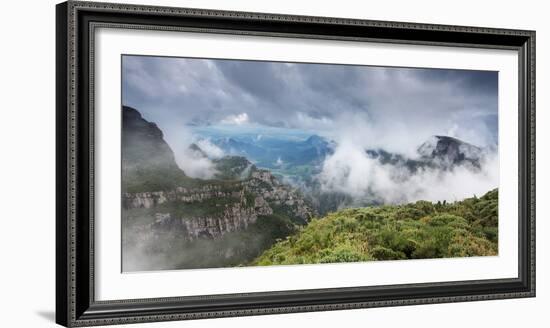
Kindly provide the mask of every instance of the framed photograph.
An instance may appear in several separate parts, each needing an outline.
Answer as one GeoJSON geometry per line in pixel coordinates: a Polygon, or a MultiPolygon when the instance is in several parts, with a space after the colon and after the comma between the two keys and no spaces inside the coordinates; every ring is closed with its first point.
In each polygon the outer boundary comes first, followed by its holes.
{"type": "Polygon", "coordinates": [[[57,5],[57,242],[56,321],[63,326],[83,326],[481,300],[535,296],[535,31],[269,14],[72,1],[57,5]]]}

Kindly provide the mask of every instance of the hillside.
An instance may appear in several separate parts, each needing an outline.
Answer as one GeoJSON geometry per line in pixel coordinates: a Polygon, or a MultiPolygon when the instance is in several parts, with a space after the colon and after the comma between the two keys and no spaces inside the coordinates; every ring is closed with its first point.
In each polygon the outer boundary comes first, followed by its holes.
{"type": "Polygon", "coordinates": [[[452,203],[432,203],[424,201],[403,205],[357,208],[347,209],[332,213],[321,219],[314,219],[298,233],[279,242],[256,259],[253,263],[259,265],[278,265],[347,262],[381,260],[416,259],[498,255],[498,190],[494,189],[479,198],[475,197],[452,203]]]}

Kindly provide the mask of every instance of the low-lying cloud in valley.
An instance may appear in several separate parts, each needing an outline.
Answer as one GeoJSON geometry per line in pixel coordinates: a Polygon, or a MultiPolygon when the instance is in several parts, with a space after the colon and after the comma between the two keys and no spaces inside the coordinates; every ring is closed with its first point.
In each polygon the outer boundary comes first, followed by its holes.
{"type": "MultiPolygon", "coordinates": [[[[481,194],[498,186],[498,153],[495,145],[488,145],[477,154],[467,154],[468,149],[460,149],[467,155],[480,157],[480,168],[475,168],[468,165],[455,165],[450,167],[443,162],[441,166],[431,167],[421,167],[412,172],[404,166],[382,163],[376,158],[370,157],[366,151],[370,149],[395,150],[406,159],[418,160],[421,155],[420,150],[421,143],[409,140],[409,135],[401,132],[400,127],[406,125],[405,122],[398,122],[387,131],[375,128],[366,114],[357,114],[351,115],[344,115],[336,122],[339,127],[333,135],[336,147],[333,154],[327,157],[323,163],[321,173],[317,176],[324,191],[344,193],[366,203],[404,203],[420,200],[440,201],[447,200],[454,201],[481,194]],[[391,147],[391,143],[399,146],[391,147]]],[[[422,142],[426,144],[437,142],[435,136],[430,136],[422,142]]],[[[457,133],[447,133],[448,136],[455,137],[457,133]]],[[[437,147],[434,143],[431,147],[437,147]]]]}
{"type": "Polygon", "coordinates": [[[187,176],[194,178],[205,179],[209,179],[213,178],[217,171],[214,164],[210,158],[204,156],[199,152],[189,148],[188,148],[179,153],[180,154],[176,158],[176,162],[180,168],[184,171],[187,176]]]}
{"type": "Polygon", "coordinates": [[[364,149],[356,146],[355,144],[346,142],[338,146],[333,154],[325,160],[319,178],[323,190],[327,192],[337,192],[350,195],[360,203],[376,203],[395,204],[412,202],[418,200],[441,201],[454,201],[482,194],[498,186],[498,157],[496,153],[488,153],[481,163],[481,169],[473,168],[467,165],[459,165],[449,170],[442,170],[438,167],[432,168],[428,167],[419,169],[413,173],[405,167],[380,163],[378,159],[374,159],[368,156],[364,149]]]}
{"type": "Polygon", "coordinates": [[[213,159],[218,159],[224,156],[224,151],[212,143],[207,139],[201,138],[193,134],[192,130],[187,126],[183,125],[181,128],[176,130],[176,135],[169,138],[171,147],[175,154],[176,163],[189,177],[203,179],[210,179],[214,177],[217,172],[213,159]],[[200,152],[193,148],[192,145],[199,146],[200,152]]]}

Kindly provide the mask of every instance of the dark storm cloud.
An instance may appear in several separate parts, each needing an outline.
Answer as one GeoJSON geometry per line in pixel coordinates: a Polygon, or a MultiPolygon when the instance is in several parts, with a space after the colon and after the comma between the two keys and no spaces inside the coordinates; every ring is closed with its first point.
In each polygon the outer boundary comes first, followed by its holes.
{"type": "Polygon", "coordinates": [[[495,83],[498,77],[498,73],[493,71],[456,70],[438,69],[433,69],[429,70],[419,70],[424,78],[428,80],[432,80],[440,82],[450,81],[454,81],[463,89],[473,93],[489,93],[496,94],[498,91],[498,84],[495,83]]]}
{"type": "Polygon", "coordinates": [[[337,137],[340,131],[354,127],[358,134],[365,133],[364,139],[375,145],[383,142],[386,148],[405,149],[421,142],[430,135],[439,134],[453,135],[479,145],[488,145],[496,142],[498,105],[498,72],[434,69],[391,68],[344,65],[309,64],[295,64],[247,61],[125,56],[123,60],[123,102],[140,110],[147,119],[157,122],[170,137],[172,129],[180,129],[187,123],[192,122],[216,124],[220,122],[251,123],[315,130],[337,137]]]}
{"type": "Polygon", "coordinates": [[[278,65],[268,63],[248,61],[220,61],[216,63],[216,67],[220,70],[227,81],[239,87],[242,91],[247,93],[256,98],[275,105],[281,104],[282,100],[279,96],[287,92],[285,81],[279,77],[278,65]]]}

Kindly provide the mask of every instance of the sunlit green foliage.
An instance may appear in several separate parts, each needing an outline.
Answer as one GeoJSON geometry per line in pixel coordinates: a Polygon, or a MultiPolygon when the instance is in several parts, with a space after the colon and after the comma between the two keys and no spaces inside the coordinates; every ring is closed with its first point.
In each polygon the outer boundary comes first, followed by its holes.
{"type": "Polygon", "coordinates": [[[418,259],[497,255],[498,251],[498,190],[494,189],[480,198],[476,197],[453,203],[434,203],[423,201],[402,205],[347,209],[332,213],[321,219],[315,219],[295,235],[290,236],[274,245],[255,260],[253,264],[264,265],[349,262],[376,260],[418,259]]]}

